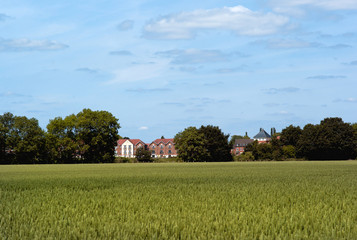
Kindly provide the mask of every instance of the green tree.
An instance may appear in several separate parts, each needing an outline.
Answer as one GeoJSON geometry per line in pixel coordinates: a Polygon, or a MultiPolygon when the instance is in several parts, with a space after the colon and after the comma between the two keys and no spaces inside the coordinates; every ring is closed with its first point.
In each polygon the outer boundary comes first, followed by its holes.
{"type": "Polygon", "coordinates": [[[93,111],[89,109],[85,109],[76,115],[77,119],[75,124],[76,130],[77,143],[79,144],[79,157],[83,159],[84,162],[96,163],[97,162],[114,162],[114,149],[116,144],[119,137],[118,130],[120,126],[117,119],[110,113],[106,111],[93,111]]]}
{"type": "Polygon", "coordinates": [[[308,159],[312,159],[316,156],[318,156],[318,151],[316,143],[318,136],[318,132],[319,132],[318,128],[319,127],[312,124],[308,124],[304,126],[302,133],[297,143],[297,153],[298,157],[303,157],[308,159]]]}
{"type": "Polygon", "coordinates": [[[183,131],[176,134],[174,138],[175,145],[176,151],[177,149],[178,156],[182,161],[187,162],[203,162],[209,160],[210,155],[206,148],[207,141],[203,133],[199,132],[196,127],[188,127],[183,131]]]}
{"type": "Polygon", "coordinates": [[[151,162],[153,161],[151,157],[151,152],[148,150],[142,147],[140,147],[136,149],[136,158],[138,162],[151,162]]]}
{"type": "Polygon", "coordinates": [[[215,126],[210,125],[206,126],[201,126],[198,130],[199,132],[203,134],[206,141],[205,140],[206,144],[205,147],[209,154],[209,155],[206,161],[212,162],[216,162],[233,161],[233,160],[232,156],[230,152],[231,150],[231,146],[230,146],[228,141],[229,135],[225,135],[218,126],[215,126]]]}
{"type": "Polygon", "coordinates": [[[73,114],[63,119],[59,117],[51,120],[47,127],[47,143],[51,157],[55,163],[77,163],[84,162],[89,163],[110,162],[114,162],[114,148],[119,137],[118,132],[120,126],[117,119],[110,113],[105,111],[93,111],[89,109],[85,109],[76,115],[73,114]]]}
{"type": "Polygon", "coordinates": [[[297,143],[302,133],[302,129],[298,126],[296,127],[292,125],[291,125],[282,130],[282,131],[280,135],[280,139],[283,145],[288,145],[297,146],[297,143]]]}
{"type": "Polygon", "coordinates": [[[0,122],[0,164],[6,163],[6,151],[5,153],[6,145],[6,129],[4,125],[0,122]]]}
{"type": "Polygon", "coordinates": [[[15,117],[12,113],[7,112],[2,115],[0,115],[0,133],[1,137],[0,148],[1,153],[0,154],[0,160],[2,164],[7,164],[12,163],[15,157],[13,153],[13,146],[10,146],[9,140],[10,134],[13,130],[15,117]]]}
{"type": "Polygon", "coordinates": [[[356,137],[352,125],[343,122],[341,118],[326,118],[318,125],[313,125],[309,124],[304,127],[302,134],[298,142],[298,153],[304,157],[308,159],[325,160],[336,160],[354,158],[356,157],[356,137]]]}
{"type": "Polygon", "coordinates": [[[53,163],[74,163],[77,161],[76,157],[76,153],[79,149],[78,150],[78,145],[76,137],[76,126],[75,128],[76,120],[76,116],[72,114],[73,115],[67,116],[64,120],[60,117],[54,118],[56,119],[51,120],[47,126],[47,133],[46,138],[47,148],[49,153],[49,157],[53,163]]]}
{"type": "Polygon", "coordinates": [[[283,158],[285,159],[289,159],[296,158],[296,150],[294,146],[290,145],[285,145],[287,146],[282,146],[283,158]]]}
{"type": "Polygon", "coordinates": [[[41,163],[46,162],[45,149],[45,134],[43,130],[39,127],[38,120],[33,118],[29,119],[26,117],[21,117],[15,116],[13,122],[13,124],[8,136],[7,143],[9,149],[14,152],[14,156],[13,163],[41,163]]]}

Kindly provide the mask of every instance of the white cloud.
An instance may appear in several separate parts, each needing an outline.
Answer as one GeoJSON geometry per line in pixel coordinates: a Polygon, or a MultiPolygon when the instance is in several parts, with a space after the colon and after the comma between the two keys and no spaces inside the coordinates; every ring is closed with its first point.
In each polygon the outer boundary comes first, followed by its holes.
{"type": "Polygon", "coordinates": [[[255,36],[272,34],[276,32],[281,28],[288,23],[289,19],[287,17],[271,13],[254,12],[242,6],[237,6],[233,7],[228,7],[204,10],[197,10],[190,12],[184,12],[163,17],[152,21],[146,25],[144,29],[146,37],[150,38],[165,39],[189,39],[194,37],[198,30],[217,29],[232,31],[239,35],[244,35],[255,36]]]}
{"type": "Polygon", "coordinates": [[[127,82],[132,82],[148,80],[156,78],[162,75],[163,71],[165,71],[169,63],[166,61],[164,62],[152,64],[137,64],[130,66],[126,68],[116,70],[113,72],[114,76],[113,79],[106,83],[111,84],[113,84],[127,82]]]}
{"type": "Polygon", "coordinates": [[[327,10],[346,10],[357,9],[357,1],[355,0],[338,0],[340,1],[332,0],[280,0],[273,0],[272,3],[276,6],[275,10],[282,12],[289,11],[295,8],[295,7],[306,6],[311,6],[324,9],[327,10]]]}
{"type": "Polygon", "coordinates": [[[146,130],[150,129],[146,126],[143,126],[138,129],[140,130],[146,130]]]}
{"type": "Polygon", "coordinates": [[[63,49],[68,48],[68,46],[64,44],[53,41],[45,40],[40,40],[20,39],[4,39],[0,38],[0,52],[3,51],[19,52],[24,51],[44,51],[59,50],[63,49]]]}

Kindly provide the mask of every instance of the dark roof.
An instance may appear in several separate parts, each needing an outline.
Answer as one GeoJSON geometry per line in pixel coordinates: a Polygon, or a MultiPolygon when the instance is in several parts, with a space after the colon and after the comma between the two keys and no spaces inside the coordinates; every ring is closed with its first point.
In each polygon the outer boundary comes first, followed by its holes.
{"type": "Polygon", "coordinates": [[[254,142],[254,140],[252,139],[236,139],[235,142],[234,146],[238,146],[243,147],[241,146],[246,146],[250,143],[254,142]]]}
{"type": "Polygon", "coordinates": [[[271,138],[271,136],[262,128],[261,128],[259,133],[252,138],[255,139],[264,139],[271,138]]]}

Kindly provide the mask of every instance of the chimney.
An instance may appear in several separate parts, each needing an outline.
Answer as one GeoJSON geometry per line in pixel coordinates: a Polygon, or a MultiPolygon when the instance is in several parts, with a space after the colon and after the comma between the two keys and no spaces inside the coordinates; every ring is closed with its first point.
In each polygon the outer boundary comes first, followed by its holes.
{"type": "Polygon", "coordinates": [[[276,129],[275,128],[271,128],[271,135],[272,137],[275,133],[276,135],[276,129]]]}

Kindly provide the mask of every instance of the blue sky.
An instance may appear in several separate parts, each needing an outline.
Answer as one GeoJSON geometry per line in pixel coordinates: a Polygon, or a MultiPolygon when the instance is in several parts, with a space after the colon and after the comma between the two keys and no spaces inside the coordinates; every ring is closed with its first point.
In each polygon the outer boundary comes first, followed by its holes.
{"type": "Polygon", "coordinates": [[[121,126],[119,134],[149,142],[164,135],[169,138],[189,126],[218,125],[225,133],[254,136],[262,126],[268,131],[274,126],[278,131],[291,124],[303,126],[308,123],[317,123],[325,117],[342,117],[345,122],[357,122],[357,0],[266,0],[240,1],[224,0],[194,1],[158,1],[150,0],[116,1],[112,0],[100,1],[89,0],[83,1],[4,0],[0,2],[0,113],[9,112],[17,115],[37,118],[44,129],[50,120],[59,116],[64,117],[88,107],[93,110],[107,110],[117,117],[121,126]]]}

